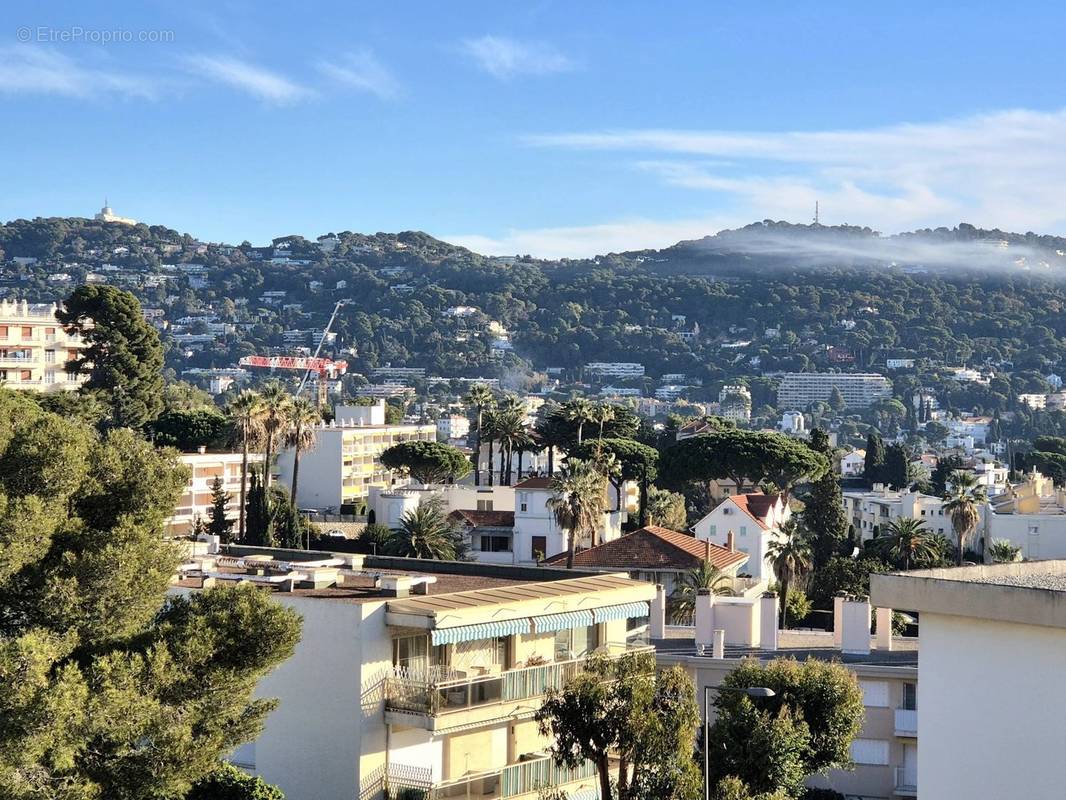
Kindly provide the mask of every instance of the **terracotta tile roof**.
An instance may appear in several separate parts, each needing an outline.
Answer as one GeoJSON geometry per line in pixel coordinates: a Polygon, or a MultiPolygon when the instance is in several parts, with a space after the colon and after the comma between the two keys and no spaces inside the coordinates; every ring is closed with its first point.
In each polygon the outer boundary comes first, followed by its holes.
{"type": "Polygon", "coordinates": [[[509,511],[456,510],[449,513],[449,518],[461,524],[465,524],[471,527],[514,527],[515,511],[509,511]]]}
{"type": "Polygon", "coordinates": [[[768,495],[760,493],[735,495],[728,498],[726,502],[733,502],[745,513],[764,529],[769,530],[770,526],[767,522],[766,518],[779,499],[779,495],[775,494],[768,495]]]}
{"type": "MultiPolygon", "coordinates": [[[[695,568],[704,560],[723,570],[740,565],[749,559],[747,554],[729,550],[716,544],[700,540],[691,535],[677,532],[658,526],[647,526],[619,538],[575,554],[574,566],[590,568],[614,568],[622,570],[648,569],[669,569],[686,570],[695,568]]],[[[549,565],[566,564],[566,552],[546,559],[543,563],[549,565]]]]}
{"type": "Polygon", "coordinates": [[[539,489],[548,489],[552,478],[546,476],[533,476],[516,483],[514,488],[539,489]]]}

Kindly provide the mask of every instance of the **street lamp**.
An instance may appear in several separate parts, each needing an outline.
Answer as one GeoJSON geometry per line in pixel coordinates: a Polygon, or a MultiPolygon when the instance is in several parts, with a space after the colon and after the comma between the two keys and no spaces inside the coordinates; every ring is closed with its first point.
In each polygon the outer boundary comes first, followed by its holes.
{"type": "Polygon", "coordinates": [[[703,736],[704,758],[704,800],[710,800],[711,796],[710,759],[709,737],[710,725],[711,692],[716,691],[720,693],[726,692],[745,695],[753,700],[770,698],[776,696],[776,692],[772,689],[767,687],[736,687],[714,686],[706,685],[704,689],[704,723],[703,736]]]}

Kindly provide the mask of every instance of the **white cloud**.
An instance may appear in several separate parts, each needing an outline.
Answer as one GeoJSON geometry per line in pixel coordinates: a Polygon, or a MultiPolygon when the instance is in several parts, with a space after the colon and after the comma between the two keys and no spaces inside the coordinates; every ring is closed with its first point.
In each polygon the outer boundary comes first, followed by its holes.
{"type": "Polygon", "coordinates": [[[464,40],[461,45],[462,51],[474,60],[482,70],[499,79],[506,79],[520,74],[541,75],[569,71],[574,65],[571,59],[549,44],[538,42],[523,42],[505,37],[487,35],[477,38],[464,40]]]}
{"type": "Polygon", "coordinates": [[[371,93],[383,99],[393,99],[399,95],[401,87],[397,79],[376,57],[370,50],[364,49],[350,54],[336,62],[322,61],[317,64],[318,68],[324,75],[342,85],[354,89],[371,93]]]}
{"type": "Polygon", "coordinates": [[[312,90],[298,84],[279,74],[245,61],[226,56],[199,55],[187,58],[187,65],[191,71],[209,79],[238,89],[266,102],[281,105],[289,104],[306,99],[314,95],[312,90]]]}
{"type": "Polygon", "coordinates": [[[156,97],[156,88],[153,82],[143,77],[88,66],[52,50],[26,45],[0,48],[0,93],[50,94],[82,98],[110,95],[150,98],[156,97]]]}
{"type": "Polygon", "coordinates": [[[671,186],[715,193],[730,209],[729,217],[751,220],[765,218],[805,220],[811,217],[815,200],[820,201],[823,221],[869,225],[887,231],[925,225],[951,225],[960,221],[1015,230],[1066,231],[1066,208],[1060,200],[1066,181],[1066,111],[1007,110],[932,123],[893,125],[871,129],[800,132],[744,132],[649,129],[568,133],[526,137],[535,146],[627,153],[632,166],[671,186]]]}

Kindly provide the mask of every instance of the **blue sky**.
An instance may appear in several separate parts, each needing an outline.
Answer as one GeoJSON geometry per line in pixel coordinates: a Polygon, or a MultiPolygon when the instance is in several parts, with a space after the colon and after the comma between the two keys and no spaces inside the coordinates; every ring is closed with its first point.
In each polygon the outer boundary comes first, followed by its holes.
{"type": "Polygon", "coordinates": [[[823,222],[869,225],[885,232],[964,221],[1008,229],[1066,233],[1063,75],[1066,52],[1053,38],[1066,16],[1056,4],[928,3],[723,3],[719,2],[323,3],[180,2],[51,3],[47,10],[12,0],[0,31],[0,142],[5,153],[0,218],[92,214],[106,194],[117,212],[214,240],[264,242],[280,234],[419,229],[488,252],[575,256],[664,244],[763,218],[808,221],[819,199],[823,222]]]}

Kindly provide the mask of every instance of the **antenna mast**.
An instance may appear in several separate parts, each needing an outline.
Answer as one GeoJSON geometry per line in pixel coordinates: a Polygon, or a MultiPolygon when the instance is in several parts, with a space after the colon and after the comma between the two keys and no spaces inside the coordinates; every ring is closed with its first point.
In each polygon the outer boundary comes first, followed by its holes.
{"type": "Polygon", "coordinates": [[[816,225],[820,224],[819,217],[819,203],[816,199],[815,210],[813,223],[816,225]]]}

